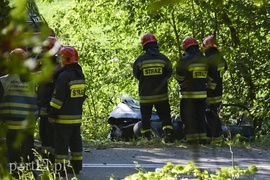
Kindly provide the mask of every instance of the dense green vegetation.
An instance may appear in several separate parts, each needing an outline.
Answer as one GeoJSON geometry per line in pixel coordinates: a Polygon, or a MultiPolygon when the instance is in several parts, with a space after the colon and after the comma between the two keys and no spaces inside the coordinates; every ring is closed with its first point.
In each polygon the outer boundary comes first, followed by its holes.
{"type": "MultiPolygon", "coordinates": [[[[138,94],[136,81],[132,74],[132,65],[137,56],[143,51],[140,42],[141,36],[147,32],[154,33],[158,40],[160,50],[170,58],[174,67],[182,55],[181,42],[188,35],[193,36],[200,42],[209,35],[213,35],[217,37],[220,49],[228,63],[229,69],[225,74],[224,89],[224,103],[238,103],[243,104],[250,108],[254,119],[257,136],[269,134],[270,120],[270,94],[269,90],[270,82],[270,75],[268,59],[270,55],[269,50],[270,37],[269,32],[269,24],[270,2],[263,0],[226,0],[222,1],[214,0],[158,0],[154,1],[148,0],[79,0],[38,0],[37,4],[40,11],[50,26],[56,31],[57,37],[64,45],[75,46],[79,52],[80,58],[80,63],[83,67],[87,80],[87,92],[88,98],[84,105],[83,139],[88,140],[106,140],[110,126],[106,123],[109,114],[118,102],[117,96],[128,94],[136,98],[138,94]]],[[[21,28],[25,21],[25,8],[27,0],[4,0],[0,5],[0,38],[1,44],[6,38],[6,33],[15,27],[21,28]],[[11,11],[9,4],[10,1],[19,7],[11,11]]],[[[170,100],[173,114],[179,114],[179,104],[178,89],[176,80],[173,76],[170,81],[170,100]]],[[[40,45],[42,40],[31,36],[12,38],[16,45],[40,45]]],[[[35,76],[36,80],[41,80],[49,74],[49,67],[45,67],[44,71],[40,74],[35,76]]],[[[5,65],[6,54],[1,53],[0,60],[0,66],[5,65]]],[[[245,174],[250,171],[238,171],[245,174]]],[[[46,32],[46,29],[41,28],[42,32],[46,32]]],[[[0,131],[3,138],[4,131],[0,131]]],[[[170,165],[171,170],[175,168],[170,165]]],[[[1,162],[5,161],[1,157],[1,162]]],[[[156,175],[151,173],[147,175],[156,175]]]]}
{"type": "MultiPolygon", "coordinates": [[[[83,66],[88,79],[88,88],[87,93],[89,97],[85,104],[85,114],[84,137],[98,139],[105,138],[108,130],[106,120],[114,105],[110,101],[117,101],[113,97],[126,93],[137,98],[137,83],[132,75],[132,64],[136,58],[142,51],[140,40],[141,36],[147,32],[155,34],[158,39],[160,50],[169,56],[174,66],[182,54],[181,41],[188,35],[195,37],[200,42],[208,35],[216,35],[221,50],[228,63],[229,69],[225,74],[224,91],[224,102],[244,104],[251,109],[255,122],[257,134],[267,134],[270,123],[269,118],[270,101],[269,83],[270,79],[268,59],[270,55],[269,50],[269,11],[270,3],[266,1],[233,1],[206,1],[202,0],[196,1],[184,0],[162,1],[137,0],[127,1],[117,0],[113,1],[95,0],[97,1],[77,0],[69,1],[62,7],[46,3],[39,3],[39,8],[50,6],[56,10],[51,18],[51,14],[45,14],[49,24],[56,30],[58,36],[62,43],[75,46],[80,51],[80,62],[83,66]]],[[[170,84],[170,97],[173,113],[179,113],[179,105],[177,82],[172,78],[170,84]]]]}
{"type": "MultiPolygon", "coordinates": [[[[55,31],[62,44],[75,46],[79,51],[80,63],[83,67],[87,78],[87,99],[84,106],[84,114],[83,135],[84,139],[105,139],[109,130],[107,119],[110,112],[118,102],[117,95],[128,94],[137,98],[137,83],[132,74],[132,65],[137,56],[143,51],[140,42],[141,36],[147,32],[153,33],[158,39],[160,50],[170,58],[174,66],[182,55],[181,42],[187,35],[193,36],[200,42],[209,35],[216,36],[220,49],[228,63],[229,69],[225,74],[224,89],[224,103],[240,103],[249,107],[254,117],[257,135],[264,135],[268,133],[270,122],[270,96],[269,87],[270,83],[269,64],[269,21],[270,2],[263,0],[238,1],[234,0],[219,1],[197,0],[162,0],[158,1],[142,0],[97,0],[93,1],[83,0],[76,0],[46,1],[38,0],[37,4],[40,11],[48,23],[55,31]]],[[[179,114],[179,101],[177,84],[175,78],[170,79],[170,101],[173,113],[179,114]]],[[[25,1],[13,1],[22,5],[25,1]]]]}

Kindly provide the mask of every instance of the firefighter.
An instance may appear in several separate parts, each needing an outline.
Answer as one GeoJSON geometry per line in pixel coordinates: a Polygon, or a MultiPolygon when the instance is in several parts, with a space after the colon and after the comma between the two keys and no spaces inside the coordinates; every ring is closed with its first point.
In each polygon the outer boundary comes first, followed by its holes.
{"type": "Polygon", "coordinates": [[[162,126],[164,138],[165,143],[169,143],[173,142],[173,127],[171,121],[171,117],[170,112],[171,112],[168,95],[168,85],[167,80],[171,77],[172,71],[172,66],[170,61],[164,54],[160,53],[158,46],[156,37],[152,34],[146,33],[141,39],[141,43],[145,52],[139,56],[136,60],[133,65],[133,73],[135,77],[139,82],[139,93],[140,109],[142,117],[142,131],[141,129],[142,136],[151,141],[151,129],[150,120],[152,112],[152,108],[155,107],[156,110],[159,117],[162,121],[162,126]]]}
{"type": "Polygon", "coordinates": [[[206,57],[208,57],[209,64],[214,68],[212,69],[216,72],[212,77],[212,81],[208,81],[207,84],[207,98],[206,100],[209,105],[211,112],[213,112],[212,116],[208,117],[207,119],[210,130],[210,135],[208,136],[211,136],[213,141],[219,141],[221,140],[222,130],[222,123],[219,118],[218,113],[221,102],[222,104],[223,79],[223,75],[224,73],[227,69],[227,64],[225,60],[219,51],[217,47],[217,42],[215,38],[211,36],[208,36],[208,37],[204,39],[202,48],[204,52],[206,57]]]}
{"type": "Polygon", "coordinates": [[[176,78],[179,84],[180,92],[180,115],[183,122],[184,123],[186,139],[187,142],[192,144],[205,143],[207,142],[207,125],[205,119],[206,98],[207,96],[206,86],[206,82],[208,74],[208,67],[207,60],[199,49],[198,41],[192,37],[188,36],[182,41],[182,47],[185,51],[184,56],[177,64],[176,71],[176,78]]]}
{"type": "MultiPolygon", "coordinates": [[[[15,164],[19,165],[21,163],[33,163],[34,159],[34,132],[38,109],[36,103],[37,100],[35,91],[36,87],[35,83],[29,79],[29,74],[27,74],[27,69],[24,65],[25,60],[27,59],[27,55],[25,51],[21,48],[17,48],[12,50],[10,54],[8,59],[10,68],[9,69],[9,74],[5,76],[1,77],[0,82],[0,117],[5,123],[7,131],[6,136],[7,151],[8,157],[10,164],[15,164]],[[18,68],[16,73],[14,67],[18,68]]],[[[15,168],[13,173],[16,177],[20,176],[17,174],[20,173],[20,168],[15,168]]]]}
{"type": "Polygon", "coordinates": [[[53,130],[53,126],[48,120],[48,110],[50,106],[50,102],[54,88],[54,83],[57,75],[57,71],[60,69],[60,65],[57,60],[57,53],[60,47],[60,42],[55,37],[51,36],[50,36],[44,41],[43,45],[43,49],[41,64],[41,69],[42,69],[43,64],[47,62],[44,61],[49,61],[48,64],[49,62],[52,66],[50,73],[51,71],[51,78],[43,81],[38,85],[37,94],[37,103],[39,110],[39,134],[41,142],[41,148],[42,156],[45,158],[49,158],[53,163],[54,161],[54,157],[53,130]]]}
{"type": "Polygon", "coordinates": [[[85,99],[85,77],[81,67],[78,63],[78,54],[77,50],[73,47],[69,46],[64,46],[60,48],[58,54],[60,63],[62,68],[58,71],[58,76],[55,83],[55,87],[52,98],[50,102],[49,118],[49,122],[54,123],[54,134],[55,156],[55,164],[59,167],[54,167],[60,172],[61,176],[67,170],[68,173],[73,173],[79,174],[82,169],[82,161],[83,157],[82,152],[82,139],[81,135],[80,128],[82,121],[82,106],[85,99]],[[72,168],[67,167],[69,160],[72,168]],[[70,148],[71,154],[70,159],[68,154],[70,148]]]}

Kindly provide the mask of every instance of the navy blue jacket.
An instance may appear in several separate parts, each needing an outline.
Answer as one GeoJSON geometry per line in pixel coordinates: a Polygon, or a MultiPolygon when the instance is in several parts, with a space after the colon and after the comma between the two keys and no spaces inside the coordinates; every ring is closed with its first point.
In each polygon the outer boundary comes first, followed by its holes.
{"type": "MultiPolygon", "coordinates": [[[[207,102],[211,104],[220,103],[222,102],[223,80],[223,75],[228,68],[225,60],[217,48],[213,47],[214,48],[209,48],[206,52],[205,50],[205,54],[208,58],[209,63],[215,72],[213,76],[211,76],[211,77],[216,85],[215,88],[211,88],[211,86],[208,86],[207,93],[207,102]]],[[[207,84],[211,85],[211,82],[207,84]]]]}
{"type": "Polygon", "coordinates": [[[65,125],[80,125],[82,120],[82,114],[83,108],[82,110],[83,103],[85,99],[85,90],[86,86],[85,79],[81,66],[76,63],[75,64],[65,65],[58,73],[57,79],[55,83],[55,87],[52,98],[50,102],[49,118],[55,119],[55,123],[65,125]]]}
{"type": "Polygon", "coordinates": [[[193,46],[188,47],[183,58],[178,62],[176,69],[176,78],[178,81],[180,85],[180,97],[186,99],[198,99],[205,98],[207,97],[207,93],[206,86],[208,74],[208,64],[207,60],[199,49],[197,45],[193,45],[193,46]]]}
{"type": "Polygon", "coordinates": [[[167,101],[168,99],[168,85],[167,80],[171,77],[172,73],[172,66],[170,61],[164,54],[160,53],[156,43],[148,43],[144,48],[146,53],[141,54],[136,60],[133,65],[133,72],[134,76],[139,82],[139,88],[140,104],[150,104],[167,101]]]}

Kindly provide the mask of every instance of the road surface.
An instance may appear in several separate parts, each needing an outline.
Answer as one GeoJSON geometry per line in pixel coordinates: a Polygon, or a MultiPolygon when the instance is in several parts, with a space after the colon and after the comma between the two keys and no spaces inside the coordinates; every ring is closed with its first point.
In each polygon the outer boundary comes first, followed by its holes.
{"type": "MultiPolygon", "coordinates": [[[[258,172],[250,176],[241,176],[240,179],[252,179],[261,180],[270,179],[270,149],[242,148],[232,148],[232,152],[229,148],[223,147],[222,148],[216,147],[203,147],[191,148],[183,147],[175,148],[177,147],[155,148],[131,148],[106,148],[102,149],[92,148],[86,148],[84,154],[83,171],[77,176],[78,180],[108,180],[112,178],[115,180],[123,179],[127,176],[138,172],[136,169],[136,163],[147,171],[153,171],[157,168],[161,168],[168,162],[172,162],[174,165],[179,164],[186,165],[190,160],[194,163],[196,167],[208,170],[209,172],[213,172],[223,167],[231,167],[233,162],[235,166],[238,166],[242,169],[254,165],[258,168],[258,172]]],[[[193,179],[192,176],[182,176],[182,178],[193,179]]],[[[74,176],[69,175],[69,179],[74,176]]]]}

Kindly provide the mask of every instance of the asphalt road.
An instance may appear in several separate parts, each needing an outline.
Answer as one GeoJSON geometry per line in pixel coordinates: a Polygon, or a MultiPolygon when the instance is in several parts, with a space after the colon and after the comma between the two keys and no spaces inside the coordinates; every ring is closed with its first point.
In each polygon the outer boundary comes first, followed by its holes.
{"type": "MultiPolygon", "coordinates": [[[[90,148],[85,149],[84,156],[83,170],[77,177],[78,180],[109,180],[111,177],[115,180],[123,179],[127,176],[138,172],[136,169],[136,164],[135,162],[147,171],[153,171],[157,168],[163,167],[167,162],[171,162],[176,165],[177,164],[186,165],[190,160],[194,163],[196,167],[208,170],[210,172],[212,172],[223,167],[229,167],[233,165],[238,166],[242,169],[254,165],[258,168],[258,172],[250,176],[240,176],[240,179],[250,179],[263,180],[270,179],[270,149],[242,148],[233,148],[230,152],[230,148],[204,147],[190,148],[184,147],[174,148],[167,147],[165,148],[108,148],[104,149],[90,148]]],[[[191,175],[178,177],[180,179],[195,179],[191,175]]],[[[73,176],[69,176],[70,180],[73,176]]]]}

